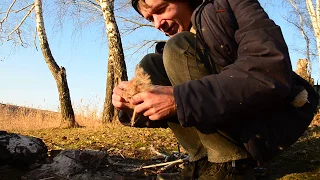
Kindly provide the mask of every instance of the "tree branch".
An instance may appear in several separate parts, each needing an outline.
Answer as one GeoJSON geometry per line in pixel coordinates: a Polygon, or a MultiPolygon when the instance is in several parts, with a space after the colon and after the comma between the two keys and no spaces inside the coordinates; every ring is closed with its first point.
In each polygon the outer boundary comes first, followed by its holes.
{"type": "Polygon", "coordinates": [[[82,5],[80,4],[86,5],[95,9],[99,11],[100,12],[102,12],[101,8],[100,7],[100,6],[95,3],[91,1],[87,0],[86,2],[83,2],[79,1],[74,3],[76,3],[82,5]]]}
{"type": "Polygon", "coordinates": [[[116,16],[116,17],[121,19],[125,21],[125,22],[129,22],[133,24],[135,24],[142,27],[150,27],[154,28],[154,26],[150,24],[139,23],[136,21],[131,20],[127,18],[120,16],[116,16]]]}
{"type": "Polygon", "coordinates": [[[20,28],[20,27],[26,19],[30,14],[34,8],[34,6],[35,8],[34,3],[27,13],[23,18],[19,24],[8,34],[7,40],[9,40],[11,35],[12,35],[12,33],[16,31],[16,30],[20,28]]]}
{"type": "Polygon", "coordinates": [[[17,10],[12,11],[12,12],[17,13],[24,10],[33,5],[33,3],[30,4],[17,10]]]}
{"type": "Polygon", "coordinates": [[[2,23],[6,21],[12,8],[16,1],[17,0],[15,0],[13,1],[12,2],[8,9],[4,18],[3,17],[3,21],[2,19],[0,23],[2,27],[2,23]]]}

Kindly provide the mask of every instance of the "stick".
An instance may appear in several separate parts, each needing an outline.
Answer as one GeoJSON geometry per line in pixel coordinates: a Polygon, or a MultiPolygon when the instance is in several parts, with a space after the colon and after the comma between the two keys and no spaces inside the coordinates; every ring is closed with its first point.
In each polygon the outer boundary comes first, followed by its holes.
{"type": "Polygon", "coordinates": [[[133,115],[131,119],[131,126],[134,126],[136,114],[137,114],[135,108],[133,114],[133,115]]]}
{"type": "Polygon", "coordinates": [[[157,171],[158,174],[168,170],[175,167],[175,165],[180,164],[180,162],[176,162],[178,163],[173,163],[165,166],[161,168],[157,171]]]}
{"type": "Polygon", "coordinates": [[[179,159],[177,160],[164,163],[157,164],[146,166],[141,167],[141,169],[145,169],[155,167],[164,166],[174,164],[184,163],[183,162],[188,160],[188,156],[187,158],[179,159]]]}

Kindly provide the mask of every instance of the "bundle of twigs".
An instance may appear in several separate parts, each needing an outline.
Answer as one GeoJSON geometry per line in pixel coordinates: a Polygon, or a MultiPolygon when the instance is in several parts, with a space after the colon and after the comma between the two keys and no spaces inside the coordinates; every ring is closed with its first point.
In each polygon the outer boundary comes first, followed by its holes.
{"type": "MultiPolygon", "coordinates": [[[[152,88],[152,84],[150,79],[150,75],[149,75],[138,65],[135,70],[135,75],[129,82],[128,88],[124,89],[123,97],[129,104],[130,108],[134,109],[134,104],[133,106],[132,100],[133,96],[141,92],[147,91],[151,89],[152,88]]],[[[134,110],[131,120],[131,126],[133,126],[135,122],[136,111],[134,110]]]]}

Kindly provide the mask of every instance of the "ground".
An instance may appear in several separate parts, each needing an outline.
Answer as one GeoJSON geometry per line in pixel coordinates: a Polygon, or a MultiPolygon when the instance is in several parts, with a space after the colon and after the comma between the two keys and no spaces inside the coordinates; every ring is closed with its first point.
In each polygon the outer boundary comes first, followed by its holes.
{"type": "MultiPolygon", "coordinates": [[[[54,128],[38,128],[38,124],[28,128],[24,127],[9,127],[14,123],[21,125],[25,125],[26,121],[19,121],[15,122],[10,117],[5,124],[1,124],[3,121],[0,116],[0,129],[15,133],[36,137],[42,139],[47,146],[50,152],[58,152],[61,150],[70,150],[74,151],[81,150],[94,150],[106,152],[113,163],[104,158],[98,163],[92,159],[92,163],[86,163],[86,174],[87,179],[99,179],[95,177],[104,175],[104,179],[154,179],[156,172],[162,167],[141,170],[133,172],[127,171],[131,169],[151,164],[159,164],[166,160],[159,158],[155,152],[159,152],[168,155],[179,150],[182,154],[186,152],[178,146],[177,141],[169,129],[156,129],[136,128],[126,127],[116,123],[105,125],[97,125],[93,126],[85,125],[85,127],[68,129],[54,128]]],[[[260,179],[280,179],[284,180],[291,179],[320,179],[320,116],[318,113],[308,129],[300,139],[282,154],[266,165],[255,170],[256,176],[260,179]]],[[[13,169],[7,166],[0,166],[0,180],[13,179],[33,179],[25,176],[25,171],[21,170],[13,169]]],[[[76,177],[75,175],[67,177],[59,176],[52,174],[39,179],[71,179],[76,177]]],[[[44,119],[37,121],[37,123],[47,123],[44,119]]],[[[173,171],[177,170],[178,166],[170,170],[173,171]]],[[[26,124],[31,124],[36,121],[31,121],[26,124]]],[[[88,124],[94,124],[91,120],[88,124]]],[[[31,168],[36,169],[36,166],[31,168]]]]}

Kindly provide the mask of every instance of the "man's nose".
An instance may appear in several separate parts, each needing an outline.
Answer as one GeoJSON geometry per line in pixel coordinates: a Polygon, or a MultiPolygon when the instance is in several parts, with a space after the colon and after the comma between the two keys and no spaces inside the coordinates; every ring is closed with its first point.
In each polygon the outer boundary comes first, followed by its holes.
{"type": "Polygon", "coordinates": [[[156,28],[162,31],[161,26],[162,28],[163,23],[162,19],[160,15],[153,15],[154,24],[155,28],[156,28]]]}

